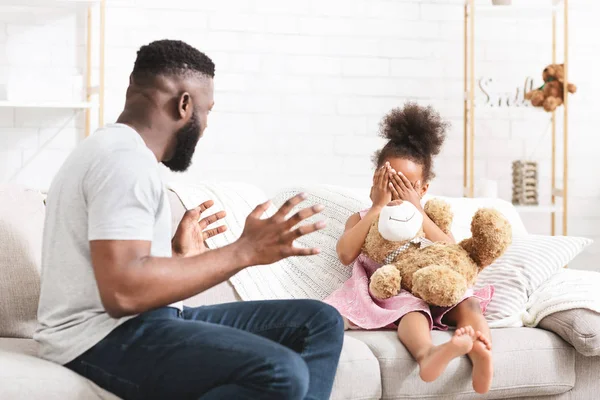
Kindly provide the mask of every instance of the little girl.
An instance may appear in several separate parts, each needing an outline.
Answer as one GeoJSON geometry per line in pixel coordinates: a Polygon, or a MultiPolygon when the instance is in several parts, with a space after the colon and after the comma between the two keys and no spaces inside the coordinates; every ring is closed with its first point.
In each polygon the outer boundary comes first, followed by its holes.
{"type": "Polygon", "coordinates": [[[475,293],[469,291],[458,305],[449,308],[431,307],[422,300],[403,290],[399,295],[386,300],[379,300],[370,295],[368,279],[379,266],[360,252],[371,225],[383,207],[393,202],[409,201],[423,213],[425,237],[432,242],[454,242],[454,237],[447,235],[434,224],[423,211],[421,199],[428,189],[430,180],[434,177],[432,169],[433,157],[439,154],[446,135],[447,125],[431,107],[425,108],[409,102],[403,109],[393,109],[382,121],[380,134],[388,140],[387,144],[375,154],[376,169],[371,190],[372,207],[350,217],[346,224],[345,232],[338,241],[337,252],[342,264],[348,265],[355,261],[351,279],[324,301],[339,309],[350,329],[372,329],[397,327],[398,337],[419,364],[421,378],[428,383],[438,378],[452,359],[467,354],[473,362],[473,388],[479,393],[486,393],[490,388],[493,374],[490,332],[482,313],[492,297],[493,289],[488,287],[475,293]],[[430,330],[448,330],[448,325],[459,327],[450,341],[437,347],[433,345],[430,330]]]}

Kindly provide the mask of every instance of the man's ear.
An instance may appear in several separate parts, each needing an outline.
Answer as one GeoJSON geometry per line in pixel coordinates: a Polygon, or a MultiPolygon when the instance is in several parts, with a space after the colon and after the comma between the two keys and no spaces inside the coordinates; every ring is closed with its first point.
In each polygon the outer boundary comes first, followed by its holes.
{"type": "Polygon", "coordinates": [[[188,119],[192,114],[193,106],[191,97],[188,92],[184,92],[179,98],[178,107],[178,114],[180,119],[188,119]]]}

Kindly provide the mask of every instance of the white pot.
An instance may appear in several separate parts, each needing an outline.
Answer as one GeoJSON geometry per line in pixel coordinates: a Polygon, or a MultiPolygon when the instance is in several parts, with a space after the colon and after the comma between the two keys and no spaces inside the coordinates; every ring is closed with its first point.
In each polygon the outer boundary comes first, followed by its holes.
{"type": "Polygon", "coordinates": [[[512,1],[513,0],[492,0],[492,4],[495,5],[511,5],[512,1]]]}
{"type": "Polygon", "coordinates": [[[476,187],[476,191],[475,196],[481,198],[498,198],[498,185],[497,181],[491,180],[481,180],[476,187]]]}

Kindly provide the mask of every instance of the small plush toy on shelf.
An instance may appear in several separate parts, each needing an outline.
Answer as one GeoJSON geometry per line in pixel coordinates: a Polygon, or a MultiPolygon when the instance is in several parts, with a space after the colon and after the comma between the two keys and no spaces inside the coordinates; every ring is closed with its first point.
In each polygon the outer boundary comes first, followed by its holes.
{"type": "MultiPolygon", "coordinates": [[[[532,105],[535,107],[543,107],[545,111],[550,112],[554,111],[559,106],[563,104],[564,98],[564,64],[549,64],[543,71],[542,77],[543,75],[544,84],[540,87],[525,94],[525,99],[530,100],[532,105]]],[[[575,93],[577,89],[574,84],[568,83],[567,87],[568,93],[575,93]]]]}
{"type": "Polygon", "coordinates": [[[530,206],[535,206],[539,204],[538,197],[538,178],[537,163],[532,161],[524,161],[518,160],[513,162],[512,166],[513,178],[513,187],[512,202],[515,205],[530,206]]]}

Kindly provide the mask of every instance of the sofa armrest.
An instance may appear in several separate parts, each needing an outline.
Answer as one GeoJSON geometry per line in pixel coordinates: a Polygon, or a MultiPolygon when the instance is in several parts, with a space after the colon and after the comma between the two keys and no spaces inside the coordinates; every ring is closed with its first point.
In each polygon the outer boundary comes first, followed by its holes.
{"type": "Polygon", "coordinates": [[[587,356],[596,356],[600,355],[600,314],[591,310],[583,309],[572,309],[551,314],[540,321],[539,327],[552,332],[558,335],[573,346],[580,354],[587,356]]]}
{"type": "MultiPolygon", "coordinates": [[[[194,307],[231,302],[242,301],[232,284],[227,281],[205,291],[184,301],[184,306],[194,307]]],[[[173,236],[183,216],[186,211],[185,207],[176,193],[171,190],[167,190],[167,196],[171,207],[172,221],[172,234],[173,236]]]]}
{"type": "Polygon", "coordinates": [[[176,193],[171,190],[166,190],[167,196],[171,208],[172,226],[172,235],[173,237],[178,226],[184,215],[187,210],[176,193]]]}

